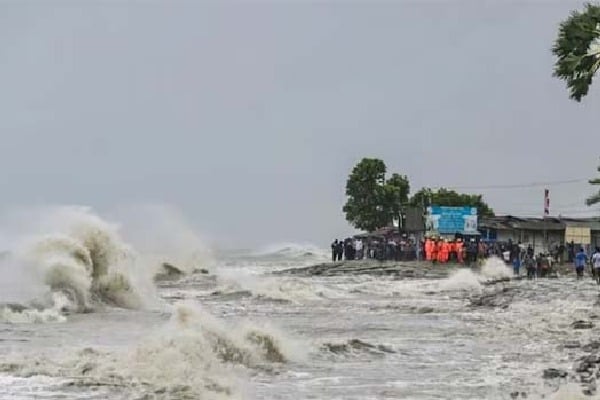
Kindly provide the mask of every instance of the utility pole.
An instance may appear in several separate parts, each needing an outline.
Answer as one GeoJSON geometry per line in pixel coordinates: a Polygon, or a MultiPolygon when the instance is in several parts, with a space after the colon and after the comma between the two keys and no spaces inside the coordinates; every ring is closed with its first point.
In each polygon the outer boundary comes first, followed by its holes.
{"type": "Polygon", "coordinates": [[[546,223],[546,219],[549,215],[549,208],[550,204],[549,195],[549,190],[545,188],[544,193],[544,202],[543,223],[544,241],[545,249],[546,253],[549,252],[549,245],[547,229],[546,223]]]}

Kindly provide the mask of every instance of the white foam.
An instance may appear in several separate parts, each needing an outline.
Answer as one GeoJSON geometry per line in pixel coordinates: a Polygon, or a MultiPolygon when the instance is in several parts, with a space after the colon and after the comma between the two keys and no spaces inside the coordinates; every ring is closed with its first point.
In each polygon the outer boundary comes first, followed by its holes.
{"type": "Polygon", "coordinates": [[[329,260],[330,254],[324,249],[320,248],[314,244],[308,243],[281,242],[283,243],[274,243],[266,246],[254,252],[254,256],[276,256],[288,259],[306,258],[321,259],[325,261],[329,260]]]}
{"type": "Polygon", "coordinates": [[[560,387],[557,391],[551,394],[548,398],[551,400],[578,400],[599,399],[600,395],[588,396],[584,395],[582,391],[582,387],[579,385],[574,383],[570,383],[560,387]]]}
{"type": "Polygon", "coordinates": [[[41,374],[56,378],[66,378],[83,385],[99,382],[123,388],[123,393],[134,392],[136,398],[162,390],[171,394],[173,398],[232,399],[242,398],[243,390],[250,371],[276,368],[281,362],[306,360],[303,356],[306,347],[290,339],[275,327],[254,324],[250,321],[231,325],[215,318],[191,302],[175,304],[173,316],[163,327],[141,339],[133,348],[122,351],[102,351],[87,349],[74,353],[68,351],[58,354],[41,355],[23,358],[21,353],[4,357],[3,362],[18,365],[11,373],[27,377],[41,374]],[[10,360],[13,355],[17,360],[10,360]]]}
{"type": "Polygon", "coordinates": [[[480,282],[480,277],[471,270],[469,269],[463,268],[454,272],[447,278],[441,281],[440,286],[440,290],[451,291],[473,291],[480,292],[483,287],[480,282]]]}
{"type": "Polygon", "coordinates": [[[21,311],[17,311],[7,307],[0,307],[0,322],[3,323],[22,324],[39,323],[66,322],[66,317],[61,313],[60,309],[44,309],[40,310],[36,309],[25,309],[21,311]]]}
{"type": "Polygon", "coordinates": [[[496,257],[492,257],[487,259],[481,269],[481,275],[484,277],[494,279],[509,278],[513,275],[513,271],[506,266],[505,262],[496,257]]]}

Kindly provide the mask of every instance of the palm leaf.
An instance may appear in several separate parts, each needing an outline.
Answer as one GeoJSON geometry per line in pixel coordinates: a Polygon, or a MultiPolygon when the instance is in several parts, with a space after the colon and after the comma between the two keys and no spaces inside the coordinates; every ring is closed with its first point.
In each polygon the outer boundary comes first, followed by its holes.
{"type": "Polygon", "coordinates": [[[583,12],[573,11],[569,17],[560,24],[557,38],[551,52],[557,57],[553,75],[560,79],[565,80],[572,99],[579,101],[588,93],[594,77],[600,66],[600,54],[596,49],[600,35],[600,6],[587,4],[583,12]],[[595,51],[590,51],[593,44],[595,51]]]}

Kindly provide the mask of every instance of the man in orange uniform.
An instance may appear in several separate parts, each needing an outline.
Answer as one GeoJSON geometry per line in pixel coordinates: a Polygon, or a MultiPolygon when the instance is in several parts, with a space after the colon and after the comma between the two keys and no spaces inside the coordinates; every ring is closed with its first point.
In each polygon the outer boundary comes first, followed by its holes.
{"type": "Polygon", "coordinates": [[[425,258],[427,261],[431,261],[431,253],[432,249],[431,248],[432,242],[430,238],[428,236],[425,240],[424,248],[425,254],[425,258]]]}
{"type": "Polygon", "coordinates": [[[456,262],[457,257],[456,252],[456,240],[452,240],[448,242],[449,252],[447,261],[454,262],[456,262]]]}
{"type": "Polygon", "coordinates": [[[448,258],[450,255],[450,243],[447,241],[449,240],[444,240],[444,242],[442,242],[442,262],[446,263],[448,262],[448,258]]]}
{"type": "Polygon", "coordinates": [[[432,240],[431,247],[431,261],[435,263],[437,260],[439,249],[439,240],[435,239],[437,240],[432,240]]]}
{"type": "Polygon", "coordinates": [[[448,247],[447,249],[447,244],[445,240],[441,239],[440,238],[438,249],[437,259],[439,263],[444,263],[445,261],[445,257],[448,247]]]}
{"type": "Polygon", "coordinates": [[[462,239],[459,238],[457,241],[456,246],[457,262],[459,263],[463,263],[463,254],[464,248],[463,244],[462,239]]]}

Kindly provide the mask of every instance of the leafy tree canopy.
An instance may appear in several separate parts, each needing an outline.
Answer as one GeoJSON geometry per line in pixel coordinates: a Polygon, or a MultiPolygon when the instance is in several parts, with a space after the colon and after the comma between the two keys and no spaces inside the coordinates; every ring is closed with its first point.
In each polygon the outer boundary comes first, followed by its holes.
{"type": "Polygon", "coordinates": [[[600,65],[600,6],[587,3],[583,12],[573,11],[569,17],[560,24],[558,32],[552,51],[557,58],[553,75],[565,81],[570,92],[570,97],[578,102],[587,95],[594,76],[600,65]]]}
{"type": "Polygon", "coordinates": [[[407,203],[410,188],[408,178],[395,173],[386,181],[386,165],[381,159],[364,158],[354,167],[346,183],[346,191],[347,201],[343,208],[347,220],[356,228],[371,231],[381,227],[388,226],[394,219],[399,217],[402,205],[407,203]]]}
{"type": "Polygon", "coordinates": [[[442,188],[435,190],[428,188],[422,188],[411,197],[410,204],[414,206],[422,206],[427,207],[432,205],[445,206],[464,206],[477,207],[479,216],[494,216],[494,212],[484,200],[482,195],[472,194],[467,194],[459,193],[453,190],[442,188]]]}

